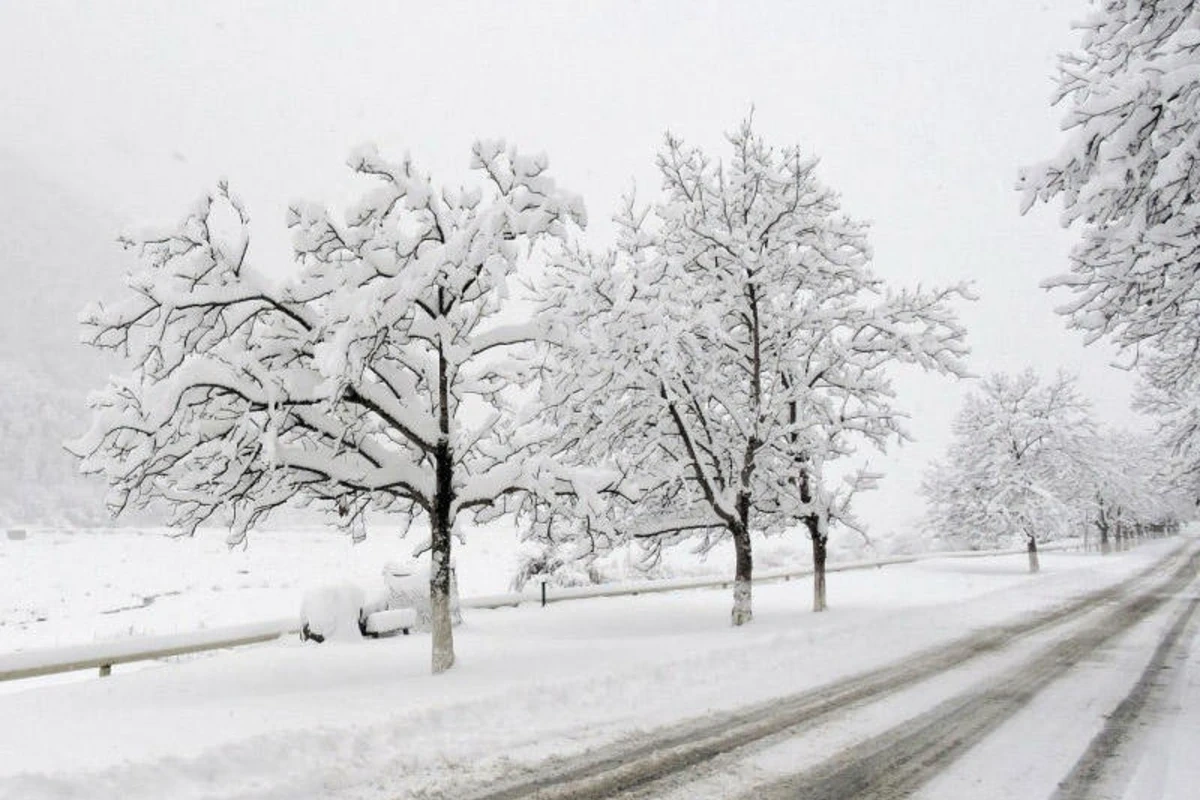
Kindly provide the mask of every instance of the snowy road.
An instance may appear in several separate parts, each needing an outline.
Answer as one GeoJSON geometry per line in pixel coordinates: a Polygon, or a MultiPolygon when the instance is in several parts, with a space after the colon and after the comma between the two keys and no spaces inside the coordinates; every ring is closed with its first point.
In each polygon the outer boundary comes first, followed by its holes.
{"type": "Polygon", "coordinates": [[[812,586],[805,580],[755,587],[756,621],[742,630],[728,626],[728,591],[702,590],[470,613],[457,634],[461,662],[447,675],[430,676],[427,636],[316,646],[292,639],[57,684],[17,686],[0,695],[0,799],[199,798],[379,800],[526,796],[716,798],[788,793],[827,780],[835,796],[857,780],[874,785],[867,744],[891,755],[875,764],[901,795],[916,791],[927,799],[1049,798],[1105,727],[1105,717],[1141,684],[1112,756],[1101,756],[1103,792],[1116,785],[1130,799],[1171,797],[1172,787],[1197,785],[1186,743],[1200,712],[1200,669],[1193,634],[1200,612],[1168,638],[1194,591],[1168,581],[1185,564],[1177,539],[1114,554],[1047,553],[1040,575],[1027,574],[1023,555],[966,560],[942,559],[836,575],[833,610],[816,616],[806,610],[812,586]],[[1141,795],[1120,787],[1150,787],[1141,795]]]}
{"type": "MultiPolygon", "coordinates": [[[[676,727],[631,751],[611,750],[584,762],[565,766],[478,797],[496,800],[523,798],[797,798],[816,800],[901,798],[920,792],[926,798],[1049,796],[1063,800],[1096,797],[1166,797],[1169,787],[1184,783],[1164,780],[1162,758],[1176,738],[1156,728],[1157,746],[1136,748],[1142,758],[1151,753],[1158,765],[1153,776],[1131,781],[1138,726],[1147,727],[1147,708],[1156,707],[1161,717],[1166,695],[1183,692],[1182,679],[1162,680],[1163,669],[1173,663],[1187,665],[1186,653],[1196,638],[1196,577],[1200,554],[1174,558],[1129,580],[1020,623],[994,627],[863,675],[697,725],[676,727]],[[1111,695],[1113,674],[1141,676],[1076,763],[1042,756],[1016,762],[1001,751],[994,756],[1024,776],[1062,777],[1061,784],[1015,787],[1012,777],[999,781],[995,764],[976,762],[956,771],[959,759],[995,734],[1001,742],[1008,734],[1001,729],[1020,713],[1038,706],[1044,690],[1057,683],[1083,683],[1093,698],[1111,695]],[[1137,638],[1124,659],[1112,659],[1105,649],[1128,634],[1137,638]],[[1101,686],[1074,674],[1086,663],[1100,663],[1101,686]],[[1130,670],[1129,655],[1153,653],[1145,670],[1130,670]]],[[[1039,710],[1043,716],[1063,716],[1063,702],[1039,710]]],[[[1077,729],[1089,727],[1075,712],[1065,715],[1077,729]]],[[[1083,716],[1103,717],[1104,707],[1082,708],[1083,716]]],[[[1183,714],[1178,701],[1170,708],[1183,714]]]]}
{"type": "MultiPolygon", "coordinates": [[[[1151,722],[1151,706],[1162,707],[1165,698],[1178,683],[1172,675],[1164,676],[1164,671],[1180,664],[1187,666],[1186,654],[1193,645],[1196,633],[1194,621],[1200,598],[1193,596],[1184,600],[1170,627],[1155,649],[1151,661],[1132,690],[1108,718],[1106,723],[1054,796],[1054,800],[1081,800],[1101,794],[1110,796],[1117,793],[1118,784],[1128,783],[1131,748],[1139,740],[1139,727],[1144,728],[1151,722]]],[[[1154,753],[1158,762],[1159,748],[1142,748],[1145,754],[1154,753]]],[[[1161,780],[1153,784],[1162,789],[1161,780]]],[[[1155,796],[1162,797],[1161,792],[1155,792],[1155,796]]]]}

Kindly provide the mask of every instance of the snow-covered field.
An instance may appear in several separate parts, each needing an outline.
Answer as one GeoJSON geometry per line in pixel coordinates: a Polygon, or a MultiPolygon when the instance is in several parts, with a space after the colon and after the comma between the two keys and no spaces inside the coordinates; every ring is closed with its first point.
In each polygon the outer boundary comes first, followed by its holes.
{"type": "MultiPolygon", "coordinates": [[[[327,528],[257,531],[248,547],[229,549],[220,530],[202,530],[193,538],[170,538],[163,529],[129,529],[82,531],[31,528],[23,541],[0,540],[0,652],[75,644],[134,635],[177,633],[297,615],[304,591],[320,585],[349,579],[366,587],[382,587],[381,570],[386,562],[410,555],[413,544],[378,530],[359,544],[327,528]]],[[[517,552],[512,531],[498,529],[472,538],[459,559],[460,582],[471,595],[505,591],[515,568],[517,552]]]]}
{"type": "MultiPolygon", "coordinates": [[[[1044,554],[1042,574],[1028,575],[1022,555],[964,561],[940,560],[830,576],[831,612],[816,616],[807,611],[812,585],[801,581],[755,587],[755,623],[736,631],[728,625],[729,592],[716,590],[585,600],[543,607],[469,611],[456,636],[459,662],[449,674],[431,677],[427,636],[315,646],[292,639],[199,657],[57,685],[35,685],[0,696],[0,798],[314,797],[457,797],[463,784],[521,773],[550,758],[566,756],[668,723],[813,687],[1117,581],[1141,568],[1178,543],[1161,542],[1105,558],[1075,553],[1044,554]]],[[[62,615],[61,637],[84,629],[85,608],[101,611],[128,602],[130,575],[161,571],[161,587],[185,592],[161,598],[141,611],[189,608],[160,619],[193,620],[199,608],[213,625],[292,611],[295,598],[264,585],[254,548],[237,555],[245,583],[217,585],[202,567],[209,543],[163,542],[164,552],[145,557],[159,542],[151,537],[126,550],[127,564],[156,564],[109,573],[103,593],[91,587],[86,554],[100,558],[99,542],[60,544],[60,559],[25,553],[22,598],[52,619],[62,615]],[[48,570],[62,582],[37,596],[48,570]],[[170,548],[195,548],[189,556],[172,557],[170,548]]],[[[351,576],[377,580],[378,560],[399,545],[383,541],[380,552],[352,548],[338,567],[351,576]]],[[[504,590],[471,577],[470,542],[459,557],[465,595],[504,590]]],[[[297,565],[288,585],[294,591],[336,564],[328,555],[321,570],[307,573],[297,565]]],[[[156,623],[130,616],[105,634],[155,629],[156,623]]],[[[13,546],[5,541],[6,572],[14,575],[13,546]]],[[[497,537],[490,576],[505,549],[497,537]]],[[[299,533],[292,543],[301,551],[307,542],[299,533]]]]}
{"type": "MultiPolygon", "coordinates": [[[[83,531],[30,528],[24,541],[0,539],[0,653],[77,644],[139,635],[186,633],[201,629],[277,619],[298,614],[304,591],[326,584],[349,580],[368,589],[382,588],[381,571],[386,562],[410,557],[417,535],[405,540],[384,528],[375,529],[359,544],[326,527],[256,531],[247,547],[230,549],[221,530],[200,530],[194,538],[171,538],[164,529],[126,529],[83,531]]],[[[508,593],[522,551],[511,526],[498,524],[484,528],[468,527],[466,541],[455,548],[460,593],[466,598],[508,593]]],[[[670,555],[666,570],[657,575],[726,577],[732,568],[732,553],[717,549],[703,562],[683,549],[670,555]]],[[[757,543],[756,566],[760,569],[808,565],[808,556],[798,539],[777,538],[757,543]]],[[[604,578],[623,579],[638,576],[629,554],[614,554],[601,564],[604,578]]],[[[848,536],[832,554],[862,555],[848,536]]]]}

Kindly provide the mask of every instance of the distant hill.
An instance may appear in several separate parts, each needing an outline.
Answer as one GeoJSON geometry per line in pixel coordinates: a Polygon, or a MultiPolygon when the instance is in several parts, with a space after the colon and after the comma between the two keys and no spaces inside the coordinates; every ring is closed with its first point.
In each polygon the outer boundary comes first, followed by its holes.
{"type": "Polygon", "coordinates": [[[103,488],[98,481],[78,476],[75,461],[62,449],[62,441],[82,434],[88,423],[86,393],[102,386],[112,365],[102,354],[79,343],[78,313],[90,301],[119,294],[126,258],[114,240],[119,230],[116,220],[9,155],[0,152],[0,526],[47,523],[102,524],[108,519],[102,505],[103,488]]]}

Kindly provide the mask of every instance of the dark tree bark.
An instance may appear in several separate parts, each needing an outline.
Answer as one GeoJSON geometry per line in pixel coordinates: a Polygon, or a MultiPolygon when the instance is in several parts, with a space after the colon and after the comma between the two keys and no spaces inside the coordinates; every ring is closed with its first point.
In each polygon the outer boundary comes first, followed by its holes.
{"type": "Polygon", "coordinates": [[[431,568],[430,589],[432,644],[432,670],[435,674],[448,670],[455,662],[450,604],[451,594],[451,570],[452,522],[451,518],[453,462],[450,442],[449,419],[449,387],[448,365],[439,343],[439,438],[434,452],[436,485],[431,525],[431,568]]]}
{"type": "Polygon", "coordinates": [[[752,577],[753,565],[749,526],[750,499],[748,494],[742,494],[738,501],[739,520],[732,530],[735,549],[735,569],[734,602],[732,613],[732,625],[737,626],[743,625],[752,621],[752,577]]]}
{"type": "MultiPolygon", "coordinates": [[[[826,576],[827,534],[819,513],[812,513],[803,518],[812,545],[813,563],[813,612],[827,611],[826,576]]],[[[806,462],[800,462],[798,479],[800,498],[803,503],[811,503],[813,499],[812,477],[806,462]]]]}
{"type": "Polygon", "coordinates": [[[812,545],[813,569],[813,612],[827,611],[826,580],[827,536],[821,529],[819,516],[811,515],[804,520],[808,529],[812,545]]]}
{"type": "MultiPolygon", "coordinates": [[[[734,602],[732,614],[732,624],[739,627],[752,621],[752,582],[753,564],[750,531],[751,491],[751,480],[756,468],[756,460],[761,443],[754,434],[748,438],[743,456],[740,480],[742,488],[737,499],[737,523],[733,531],[736,564],[735,569],[734,602]]],[[[761,323],[759,318],[758,297],[755,285],[751,280],[745,291],[750,313],[750,331],[752,343],[752,355],[750,365],[750,390],[752,406],[756,415],[761,414],[762,386],[761,323]]]]}

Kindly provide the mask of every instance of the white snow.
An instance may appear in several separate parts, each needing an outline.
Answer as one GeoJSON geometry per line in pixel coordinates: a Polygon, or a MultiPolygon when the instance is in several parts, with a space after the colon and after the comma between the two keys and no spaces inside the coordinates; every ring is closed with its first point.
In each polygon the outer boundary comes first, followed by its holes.
{"type": "Polygon", "coordinates": [[[1170,665],[1175,672],[1163,702],[1156,710],[1160,716],[1145,734],[1136,751],[1136,757],[1122,800],[1189,800],[1200,786],[1200,759],[1196,758],[1195,748],[1200,739],[1200,636],[1194,636],[1185,657],[1170,665]]]}
{"type": "MultiPolygon", "coordinates": [[[[0,693],[0,760],[0,798],[379,797],[457,797],[464,782],[495,778],[673,721],[809,688],[900,658],[909,653],[1118,580],[1150,562],[1173,543],[1163,542],[1108,557],[1046,552],[1041,575],[1028,575],[1023,555],[963,561],[939,560],[832,575],[829,613],[808,613],[812,585],[806,580],[755,586],[756,620],[746,629],[728,626],[729,590],[700,590],[485,611],[468,609],[455,635],[459,662],[448,674],[430,676],[427,635],[312,646],[290,639],[91,679],[0,693]]],[[[466,546],[460,550],[460,571],[470,572],[466,546]]]]}
{"type": "MultiPolygon", "coordinates": [[[[1071,671],[1067,678],[1055,682],[1034,697],[1033,701],[919,792],[919,800],[953,800],[967,796],[975,800],[1002,800],[1015,797],[1049,797],[1104,725],[1107,717],[1140,678],[1157,645],[1181,609],[1179,601],[1166,603],[1149,619],[1116,638],[1071,671]]],[[[1132,753],[1127,740],[1116,753],[1115,764],[1105,763],[1105,781],[1096,789],[1096,796],[1124,800],[1180,800],[1195,797],[1196,779],[1200,778],[1194,756],[1182,753],[1194,747],[1200,727],[1200,699],[1193,684],[1186,700],[1181,696],[1195,680],[1198,639],[1193,639],[1189,660],[1179,665],[1192,674],[1173,682],[1167,719],[1137,718],[1132,753]]]]}
{"type": "Polygon", "coordinates": [[[412,608],[396,608],[377,611],[367,617],[365,627],[366,633],[379,635],[393,633],[403,630],[407,632],[416,627],[419,622],[417,612],[412,608]]]}
{"type": "Polygon", "coordinates": [[[352,583],[340,583],[318,587],[305,592],[301,606],[301,619],[307,630],[325,640],[353,640],[361,637],[359,626],[359,617],[366,600],[364,588],[352,583]]]}
{"type": "MultiPolygon", "coordinates": [[[[894,693],[878,702],[847,710],[800,733],[749,751],[723,756],[703,779],[687,783],[662,796],[661,800],[695,800],[738,796],[745,786],[766,783],[815,767],[828,757],[890,727],[918,716],[932,707],[1008,671],[1061,636],[1063,630],[1056,628],[1019,639],[1013,647],[992,653],[894,693]]],[[[1023,741],[1006,743],[1010,746],[1024,746],[1020,757],[1013,757],[1013,749],[991,748],[986,758],[974,758],[970,769],[958,769],[956,763],[951,771],[962,780],[948,782],[949,792],[940,783],[935,792],[921,791],[921,798],[952,800],[994,798],[1048,798],[1049,791],[1015,791],[996,776],[1009,777],[1034,771],[1057,773],[1067,761],[1036,758],[1037,748],[1046,746],[1050,737],[1029,736],[1023,741]]],[[[1084,735],[1079,750],[1086,747],[1088,736],[1084,735]]]]}
{"type": "MultiPolygon", "coordinates": [[[[365,541],[355,545],[348,536],[322,528],[256,531],[247,548],[228,548],[223,531],[201,529],[194,538],[170,539],[163,529],[129,529],[82,531],[30,528],[25,541],[0,541],[0,653],[83,644],[135,636],[193,633],[199,629],[232,626],[298,616],[305,591],[324,585],[349,580],[371,593],[385,591],[382,566],[410,554],[412,542],[400,539],[384,525],[375,525],[365,541]]],[[[457,565],[459,583],[468,597],[507,592],[509,578],[517,569],[517,550],[512,529],[498,525],[487,527],[463,526],[467,541],[457,565]]]]}

